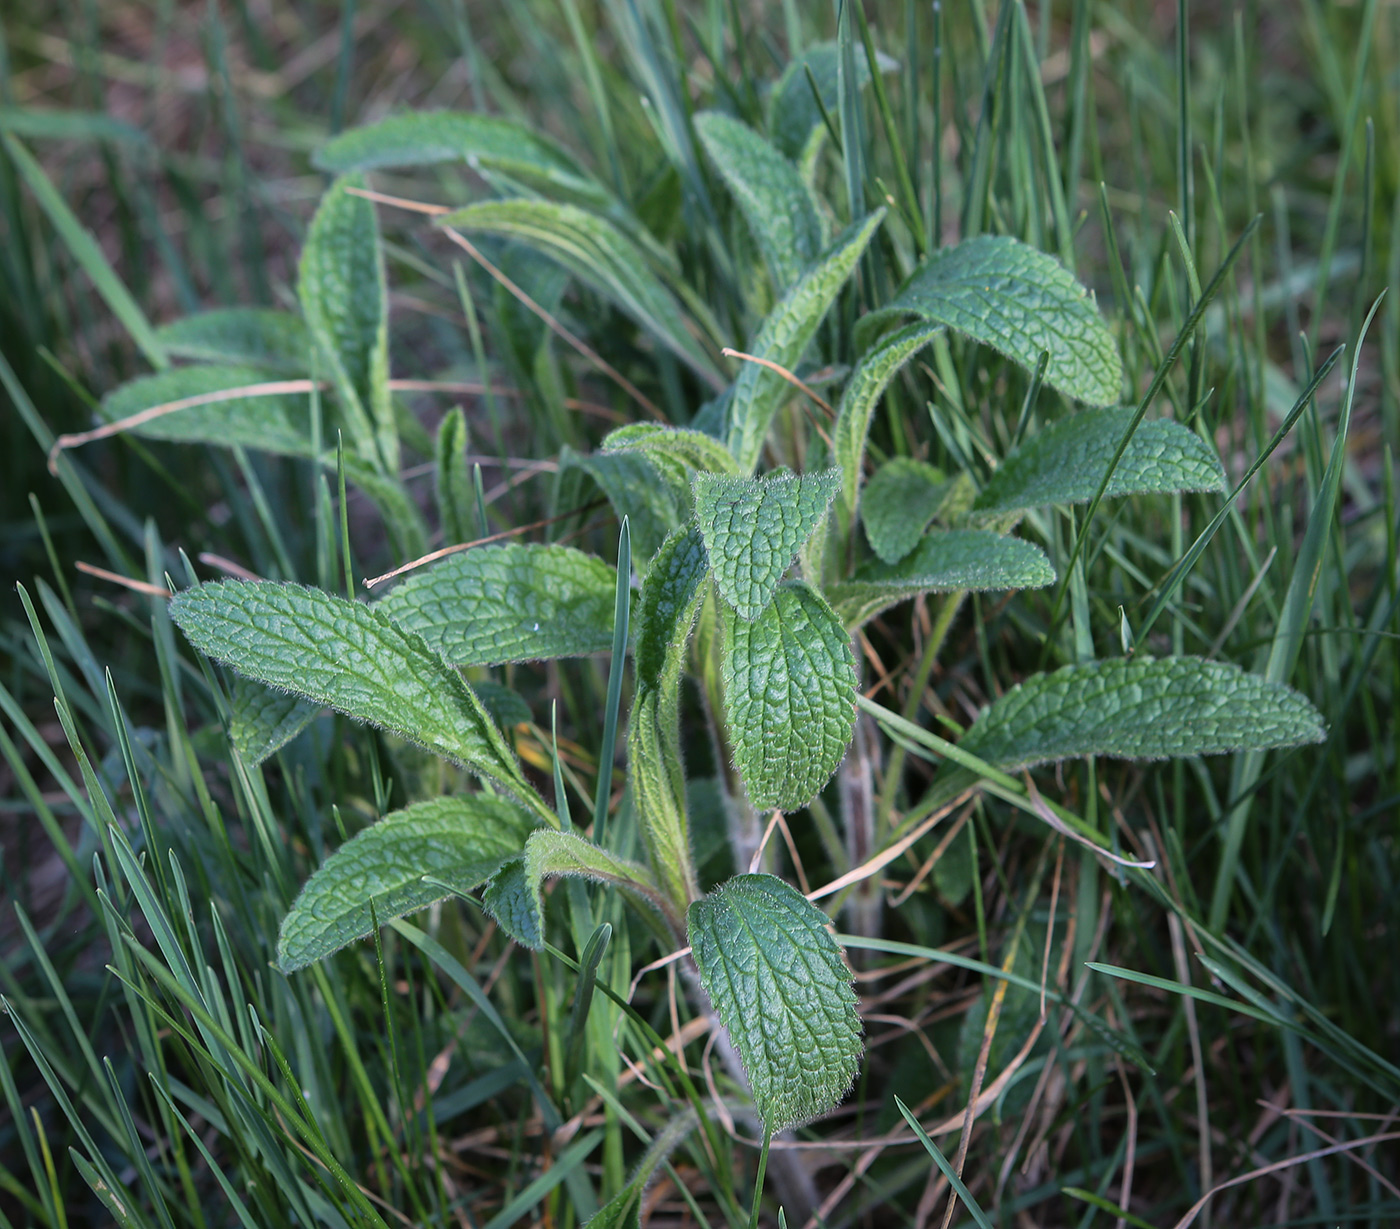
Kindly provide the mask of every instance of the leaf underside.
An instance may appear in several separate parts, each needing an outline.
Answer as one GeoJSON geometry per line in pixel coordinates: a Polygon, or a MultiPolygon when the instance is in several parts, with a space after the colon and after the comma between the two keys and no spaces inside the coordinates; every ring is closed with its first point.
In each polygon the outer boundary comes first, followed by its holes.
{"type": "Polygon", "coordinates": [[[917,546],[930,522],[943,504],[948,489],[941,471],[923,462],[907,457],[895,457],[882,466],[872,477],[861,499],[861,520],[872,549],[883,562],[894,565],[917,546]]]}
{"type": "Polygon", "coordinates": [[[229,735],[245,765],[252,767],[261,763],[283,747],[313,720],[320,710],[320,706],[301,697],[270,688],[237,676],[232,689],[229,735]]]}

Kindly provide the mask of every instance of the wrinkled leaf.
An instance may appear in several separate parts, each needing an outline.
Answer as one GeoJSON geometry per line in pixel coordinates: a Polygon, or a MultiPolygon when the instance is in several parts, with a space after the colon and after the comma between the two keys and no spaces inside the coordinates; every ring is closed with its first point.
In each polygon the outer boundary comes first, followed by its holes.
{"type": "Polygon", "coordinates": [[[839,487],[839,470],[831,469],[799,476],[782,469],[756,479],[701,473],[693,478],[696,516],[718,589],[744,620],[754,620],[765,608],[796,553],[819,524],[839,487]]]}
{"type": "Polygon", "coordinates": [[[652,423],[637,423],[613,431],[603,440],[603,453],[637,452],[658,454],[675,459],[691,469],[717,473],[740,474],[737,461],[720,440],[693,429],[667,427],[652,423]]]}
{"type": "MultiPolygon", "coordinates": [[[[1043,429],[1006,458],[978,497],[975,510],[995,514],[1052,504],[1082,503],[1092,499],[1135,412],[1131,407],[1084,411],[1043,429]]],[[[1193,431],[1171,420],[1143,421],[1135,431],[1104,492],[1107,498],[1137,494],[1182,491],[1224,491],[1225,475],[1215,451],[1193,431]]]]}
{"type": "Polygon", "coordinates": [[[939,511],[948,493],[948,485],[941,470],[908,457],[894,457],[872,476],[861,503],[861,519],[868,539],[877,556],[886,563],[893,564],[904,558],[917,546],[930,522],[939,511]]]}
{"type": "Polygon", "coordinates": [[[685,642],[688,638],[703,596],[702,586],[709,569],[708,558],[700,532],[692,525],[673,533],[657,553],[644,581],[633,618],[636,629],[634,656],[638,690],[654,689],[673,690],[678,685],[685,642]]]}
{"type": "Polygon", "coordinates": [[[570,547],[509,543],[475,547],[410,576],[374,605],[376,609],[402,627],[423,636],[430,647],[458,666],[486,665],[584,655],[607,650],[611,646],[616,571],[601,560],[570,547]]]}
{"type": "Polygon", "coordinates": [[[830,932],[826,915],[780,879],[770,875],[748,874],[735,877],[688,909],[688,934],[701,980],[740,1055],[766,1129],[775,1133],[813,1118],[838,1104],[853,1084],[862,1052],[861,1028],[851,976],[840,947],[830,932]]]}
{"type": "Polygon", "coordinates": [[[329,857],[304,886],[282,924],[278,946],[278,964],[285,973],[302,968],[371,933],[373,925],[370,901],[381,924],[448,896],[448,887],[422,881],[427,875],[463,894],[481,884],[511,858],[519,856],[533,825],[528,815],[506,800],[481,794],[427,800],[390,814],[350,839],[329,857]]]}
{"type": "Polygon", "coordinates": [[[489,881],[482,895],[482,905],[506,934],[518,943],[533,950],[542,950],[544,942],[543,921],[538,904],[538,899],[527,876],[523,856],[507,861],[489,881]]]}
{"type": "Polygon", "coordinates": [[[310,372],[312,340],[302,319],[293,313],[264,308],[229,308],[204,311],[172,321],[157,328],[156,335],[170,355],[202,362],[235,364],[293,376],[305,376],[310,372]]]}
{"type": "Polygon", "coordinates": [[[995,701],[958,744],[965,750],[1008,770],[1071,757],[1099,755],[1130,759],[1152,759],[1288,747],[1323,740],[1325,728],[1320,714],[1308,699],[1289,688],[1225,663],[1190,657],[1103,660],[1064,667],[1052,673],[1034,676],[995,701]]]}
{"type": "Polygon", "coordinates": [[[756,808],[794,810],[806,805],[828,781],[845,755],[854,728],[856,675],[849,641],[840,621],[818,594],[803,582],[784,582],[763,614],[750,623],[724,608],[722,673],[725,709],[731,747],[749,799],[756,808]]]}
{"type": "Polygon", "coordinates": [[[298,696],[266,687],[241,677],[235,677],[232,689],[229,733],[232,742],[246,766],[252,767],[263,762],[289,742],[315,718],[322,706],[298,696]]]}

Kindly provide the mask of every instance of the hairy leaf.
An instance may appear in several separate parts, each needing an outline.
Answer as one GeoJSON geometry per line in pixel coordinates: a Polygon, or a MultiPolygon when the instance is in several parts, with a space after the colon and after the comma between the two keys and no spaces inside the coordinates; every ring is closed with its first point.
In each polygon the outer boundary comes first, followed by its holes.
{"type": "Polygon", "coordinates": [[[692,429],[668,427],[653,423],[638,423],[623,427],[609,434],[603,441],[603,453],[638,452],[659,454],[679,461],[690,469],[719,473],[740,474],[738,463],[722,442],[709,435],[692,429]]]}
{"type": "Polygon", "coordinates": [[[431,647],[457,666],[484,665],[575,656],[605,651],[611,646],[616,571],[599,559],[567,546],[507,544],[475,547],[410,576],[374,606],[400,626],[423,636],[431,647]]]}
{"type": "Polygon", "coordinates": [[[531,710],[522,696],[510,687],[487,680],[471,682],[472,689],[491,718],[504,731],[532,720],[531,710]]]}
{"type": "Polygon", "coordinates": [[[1123,374],[1116,344],[1084,287],[1057,261],[1020,241],[1006,236],[980,236],[938,252],[915,271],[895,297],[883,309],[867,316],[862,324],[867,330],[894,316],[912,314],[963,332],[1029,369],[1035,369],[1042,351],[1050,354],[1044,382],[1069,396],[1093,405],[1111,405],[1119,399],[1123,374]]]}
{"type": "Polygon", "coordinates": [[[199,651],[223,661],[247,677],[383,727],[504,786],[550,823],[558,822],[530,786],[501,734],[462,677],[419,636],[403,629],[372,607],[291,583],[220,581],[185,590],[171,599],[170,614],[199,651]]]}
{"type": "Polygon", "coordinates": [[[827,596],[846,627],[853,630],[886,608],[923,593],[962,590],[1013,590],[1043,587],[1054,582],[1056,574],[1045,554],[1030,542],[981,530],[959,529],[931,532],[922,539],[915,551],[895,566],[872,562],[859,569],[851,580],[827,587],[827,596]]]}
{"type": "MultiPolygon", "coordinates": [[[[1135,412],[1131,407],[1084,411],[1045,428],[1007,457],[980,494],[974,508],[979,512],[995,514],[1052,504],[1080,503],[1092,499],[1135,412]]],[[[1108,484],[1104,497],[1175,491],[1224,491],[1225,472],[1213,448],[1191,430],[1171,420],[1142,421],[1133,435],[1108,484]]]]}
{"type": "MultiPolygon", "coordinates": [[[[840,235],[819,261],[784,296],[769,315],[748,349],[752,355],[791,370],[802,356],[835,297],[846,282],[885,216],[883,208],[854,223],[840,235]]],[[[792,386],[780,375],[759,363],[745,363],[734,384],[728,444],[744,472],[752,472],[756,467],[774,414],[792,386]]]]}
{"type": "Polygon", "coordinates": [[[518,240],[552,258],[596,292],[616,305],[669,350],[718,388],[724,379],[707,350],[691,334],[680,302],[652,271],[647,256],[636,243],[609,221],[571,205],[549,201],[520,198],[481,202],[438,218],[437,224],[468,232],[487,233],[518,240]]]}
{"type": "Polygon", "coordinates": [[[862,1051],[861,1028],[851,976],[840,947],[828,929],[829,918],[792,887],[772,875],[739,875],[689,907],[688,935],[701,980],[740,1055],[766,1129],[775,1133],[813,1118],[839,1103],[854,1081],[862,1051]]]}
{"type": "Polygon", "coordinates": [[[282,748],[312,721],[322,706],[298,696],[266,687],[241,677],[234,677],[229,733],[231,741],[246,765],[251,767],[261,763],[282,748]]]}
{"type": "Polygon", "coordinates": [[[769,268],[775,288],[781,294],[797,280],[818,255],[822,247],[822,226],[811,196],[794,165],[759,134],[741,122],[719,112],[702,112],[695,117],[694,125],[707,154],[719,172],[741,212],[769,268]]]}
{"type": "Polygon", "coordinates": [[[204,311],[172,321],[156,329],[156,336],[172,356],[207,362],[237,364],[290,375],[305,375],[310,371],[312,340],[303,320],[293,313],[264,308],[229,308],[204,311]]]}
{"type": "Polygon", "coordinates": [[[315,151],[313,164],[331,173],[420,166],[462,160],[473,170],[501,173],[538,190],[605,208],[613,199],[569,154],[549,139],[510,119],[477,113],[453,111],[410,111],[341,133],[315,151]]]}
{"type": "Polygon", "coordinates": [[[908,326],[887,337],[861,359],[845,386],[832,434],[836,462],[842,471],[844,500],[848,512],[853,514],[859,501],[863,457],[873,412],[885,390],[901,367],[941,331],[942,325],[917,323],[908,326]]]}
{"type": "Polygon", "coordinates": [[[467,465],[469,435],[465,414],[458,405],[448,412],[440,422],[434,444],[435,470],[435,495],[444,543],[455,544],[473,540],[476,517],[474,489],[467,465]]]}
{"type": "Polygon", "coordinates": [[[687,526],[671,535],[656,554],[644,580],[635,614],[635,670],[638,690],[662,688],[672,690],[678,685],[682,653],[703,596],[703,585],[709,566],[702,535],[694,526],[687,526]]]}
{"type": "Polygon", "coordinates": [[[353,175],[338,179],[322,198],[308,232],[299,264],[298,294],[307,326],[319,349],[320,370],[330,376],[351,435],[362,457],[390,475],[398,472],[398,440],[388,386],[387,289],[376,211],[372,203],[349,190],[363,187],[363,176],[353,175]]]}
{"type": "Polygon", "coordinates": [[[487,884],[482,896],[482,905],[507,935],[521,945],[534,950],[542,950],[544,942],[543,924],[538,897],[527,875],[523,856],[507,861],[487,884]]]}
{"type": "Polygon", "coordinates": [[[723,687],[730,744],[749,799],[756,808],[799,809],[813,798],[839,766],[854,730],[856,675],[849,640],[838,618],[816,592],[801,581],[781,584],[768,608],[753,622],[746,621],[726,607],[723,613],[723,687]]]}
{"type": "Polygon", "coordinates": [[[1309,700],[1282,684],[1272,683],[1230,664],[1189,657],[1102,660],[1064,667],[1052,673],[1034,676],[995,701],[958,744],[966,750],[1003,768],[1018,768],[1071,757],[1101,755],[1132,760],[1271,749],[1321,741],[1326,732],[1321,716],[1309,700]]]}
{"type": "Polygon", "coordinates": [[[533,826],[529,816],[512,803],[485,794],[435,798],[390,814],[350,839],[329,857],[304,886],[282,924],[278,945],[278,964],[285,973],[302,968],[373,932],[371,902],[380,924],[448,896],[448,887],[423,882],[426,875],[464,894],[494,875],[508,859],[519,856],[533,826]]]}
{"type": "Polygon", "coordinates": [[[701,473],[693,478],[696,517],[719,590],[744,620],[755,620],[766,607],[797,551],[817,527],[839,488],[840,471],[832,469],[799,476],[782,469],[756,479],[701,473]]]}
{"type": "Polygon", "coordinates": [[[893,564],[904,558],[917,546],[930,522],[941,508],[949,489],[942,472],[931,465],[906,457],[895,457],[881,467],[872,478],[864,494],[861,506],[861,518],[868,539],[877,556],[886,563],[893,564]]]}
{"type": "Polygon", "coordinates": [[[628,516],[631,529],[634,560],[641,563],[650,559],[667,535],[681,525],[689,517],[688,469],[673,457],[660,453],[630,451],[582,455],[565,446],[559,457],[560,471],[575,468],[588,474],[608,498],[619,520],[628,516]]]}

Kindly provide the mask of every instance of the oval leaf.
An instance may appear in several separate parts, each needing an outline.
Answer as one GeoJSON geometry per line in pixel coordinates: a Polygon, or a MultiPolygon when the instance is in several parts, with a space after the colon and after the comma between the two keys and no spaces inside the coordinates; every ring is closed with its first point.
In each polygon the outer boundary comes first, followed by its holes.
{"type": "Polygon", "coordinates": [[[904,558],[917,546],[928,525],[941,508],[948,494],[949,486],[940,470],[923,462],[908,457],[895,457],[880,468],[872,478],[862,500],[861,517],[871,547],[883,562],[893,564],[904,558]]]}
{"type": "Polygon", "coordinates": [[[478,547],[452,557],[408,578],[373,607],[402,627],[422,635],[430,647],[458,666],[486,665],[586,655],[611,648],[616,582],[615,570],[601,560],[566,546],[510,544],[478,547]]]}
{"type": "MultiPolygon", "coordinates": [[[[1084,411],[1045,428],[1006,458],[979,495],[974,510],[994,515],[1046,505],[1080,503],[1092,499],[1135,412],[1131,407],[1084,411]]],[[[1213,448],[1188,427],[1166,419],[1142,422],[1134,433],[1105,490],[1105,497],[1180,491],[1224,491],[1226,474],[1213,448]]]]}
{"type": "Polygon", "coordinates": [[[603,453],[632,452],[656,453],[679,461],[690,469],[717,473],[740,474],[738,463],[723,442],[694,429],[668,427],[653,423],[637,423],[615,430],[604,439],[602,449],[603,453]]]}
{"type": "Polygon", "coordinates": [[[766,1130],[775,1133],[814,1118],[839,1103],[854,1082],[862,1051],[861,1026],[850,972],[824,914],[784,881],[766,873],[737,876],[688,908],[688,936],[702,982],[741,1057],[766,1130]]]}
{"type": "Polygon", "coordinates": [[[448,896],[449,888],[465,894],[495,874],[508,859],[519,855],[534,824],[519,808],[502,799],[476,795],[433,799],[390,814],[350,839],[329,857],[304,886],[282,924],[278,945],[278,965],[285,973],[306,966],[371,933],[376,916],[381,924],[448,896]],[[425,875],[442,883],[424,883],[425,875]]]}
{"type": "Polygon", "coordinates": [[[316,717],[321,708],[318,704],[297,696],[266,687],[241,677],[236,677],[232,688],[229,737],[247,767],[253,767],[261,763],[289,742],[316,717]]]}
{"type": "Polygon", "coordinates": [[[1006,236],[981,236],[939,251],[914,273],[887,307],[866,317],[863,326],[867,329],[892,316],[910,314],[953,328],[997,350],[1027,369],[1035,369],[1043,350],[1050,354],[1044,381],[1068,396],[1093,405],[1111,405],[1119,399],[1123,374],[1116,344],[1084,287],[1058,261],[1020,241],[1006,236]]]}
{"type": "Polygon", "coordinates": [[[839,489],[840,473],[834,469],[799,476],[782,469],[756,479],[701,473],[693,479],[695,513],[718,589],[744,620],[753,620],[762,614],[794,556],[816,528],[839,489]]]}
{"type": "Polygon", "coordinates": [[[559,822],[527,782],[518,763],[494,723],[462,677],[418,635],[404,630],[370,606],[292,583],[224,581],[205,584],[177,594],[170,603],[170,614],[196,648],[252,679],[385,728],[506,787],[551,825],[559,822]]]}
{"type": "Polygon", "coordinates": [[[241,364],[291,375],[306,375],[311,365],[311,338],[302,319],[291,313],[272,309],[233,308],[209,310],[175,320],[159,327],[155,334],[171,355],[206,362],[241,364]]]}
{"type": "Polygon", "coordinates": [[[1150,759],[1271,749],[1321,741],[1326,734],[1321,716],[1309,700],[1286,686],[1270,682],[1230,664],[1190,657],[1105,660],[1070,666],[1029,679],[993,703],[958,745],[985,760],[1009,770],[1072,757],[1099,755],[1129,759],[1150,759]]]}
{"type": "Polygon", "coordinates": [[[723,615],[723,683],[727,723],[735,761],[752,804],[758,809],[779,808],[789,811],[805,806],[822,788],[842,761],[854,730],[856,678],[850,643],[840,621],[818,594],[803,582],[788,582],[779,587],[767,609],[752,623],[725,607],[723,615]]]}

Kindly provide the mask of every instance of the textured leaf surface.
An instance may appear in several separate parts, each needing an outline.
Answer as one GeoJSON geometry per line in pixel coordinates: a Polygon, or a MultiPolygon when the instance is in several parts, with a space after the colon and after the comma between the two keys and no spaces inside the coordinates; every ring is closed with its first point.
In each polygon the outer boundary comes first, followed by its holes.
{"type": "Polygon", "coordinates": [[[832,469],[799,476],[783,469],[755,479],[700,473],[693,480],[696,516],[718,589],[744,620],[754,620],[765,609],[794,556],[818,525],[839,488],[840,471],[832,469]]]}
{"type": "Polygon", "coordinates": [[[557,822],[529,785],[503,737],[461,675],[417,635],[401,628],[370,606],[290,583],[222,581],[202,585],[177,594],[170,603],[171,615],[197,649],[228,664],[247,677],[390,730],[505,786],[550,823],[557,822]]]}
{"type": "Polygon", "coordinates": [[[373,203],[348,191],[365,186],[361,175],[339,178],[325,194],[313,218],[300,259],[298,289],[304,320],[320,351],[320,362],[334,384],[351,437],[365,460],[377,459],[382,469],[391,474],[398,470],[398,443],[388,386],[387,289],[377,219],[373,203]]]}
{"type": "Polygon", "coordinates": [[[438,218],[438,224],[469,232],[489,233],[518,240],[551,257],[601,296],[613,302],[652,336],[717,387],[723,385],[723,377],[707,351],[692,336],[679,300],[652,271],[647,257],[637,244],[609,221],[574,206],[543,200],[516,199],[482,202],[438,218]]]}
{"type": "Polygon", "coordinates": [[[487,680],[478,680],[471,684],[472,689],[491,718],[503,730],[509,730],[515,726],[532,721],[532,713],[524,698],[516,691],[504,685],[487,680]]]}
{"type": "Polygon", "coordinates": [[[172,356],[207,362],[237,364],[292,375],[304,375],[310,370],[312,340],[302,319],[292,313],[272,309],[230,308],[205,311],[167,323],[156,330],[156,336],[172,356]]]}
{"type": "Polygon", "coordinates": [[[656,453],[679,461],[691,469],[720,473],[736,474],[740,472],[738,463],[722,442],[709,435],[692,429],[667,427],[652,423],[637,423],[619,429],[609,434],[603,442],[602,450],[606,453],[629,452],[656,453]]]}
{"type": "MultiPolygon", "coordinates": [[[[1006,458],[976,500],[976,511],[995,514],[1045,505],[1079,503],[1092,499],[1135,412],[1132,408],[1083,411],[1043,429],[1006,458]]],[[[1224,491],[1226,477],[1215,450],[1193,431],[1171,420],[1142,421],[1133,435],[1105,491],[1105,497],[1173,491],[1224,491]]]]}
{"type": "Polygon", "coordinates": [[[718,112],[703,112],[695,117],[695,128],[708,155],[722,177],[768,265],[776,289],[780,294],[796,281],[818,255],[822,247],[822,226],[811,197],[794,164],[746,124],[718,112]]]}
{"type": "Polygon", "coordinates": [[[765,1128],[774,1133],[816,1117],[841,1101],[855,1079],[862,1050],[861,1028],[850,972],[824,914],[784,881],[770,875],[752,874],[737,876],[689,907],[688,934],[701,980],[742,1059],[765,1128]]]}
{"type": "Polygon", "coordinates": [[[456,665],[485,665],[576,656],[605,651],[611,647],[616,571],[601,560],[569,547],[511,544],[475,547],[411,576],[374,605],[376,609],[402,627],[422,635],[430,646],[456,665]]]}
{"type": "MultiPolygon", "coordinates": [[[[234,396],[167,413],[131,428],[132,433],[148,438],[231,447],[237,445],[285,455],[311,456],[309,397],[304,394],[277,394],[269,396],[234,396]]],[[[195,397],[217,396],[228,391],[269,382],[269,372],[245,366],[212,365],[171,368],[124,383],[102,399],[102,416],[112,422],[152,408],[195,397]]]]}
{"type": "Polygon", "coordinates": [[[633,619],[636,628],[635,669],[638,690],[661,688],[666,674],[673,687],[679,680],[680,658],[703,595],[702,586],[709,569],[708,557],[701,534],[694,526],[687,526],[671,535],[656,554],[644,580],[633,619]]]}
{"type": "Polygon", "coordinates": [[[842,471],[844,500],[849,513],[854,513],[860,494],[863,455],[874,410],[885,390],[901,367],[941,331],[942,325],[916,322],[884,339],[860,361],[845,385],[832,435],[836,462],[842,471]]]}
{"type": "Polygon", "coordinates": [[[789,811],[805,806],[829,780],[844,756],[854,728],[856,675],[849,640],[839,620],[818,594],[803,582],[788,582],[779,587],[769,607],[753,622],[745,621],[726,607],[723,613],[723,685],[728,728],[736,764],[752,804],[760,809],[777,807],[789,811]]]}
{"type": "Polygon", "coordinates": [[[880,559],[889,564],[897,563],[916,547],[929,523],[938,512],[948,493],[948,486],[941,471],[925,463],[906,457],[895,457],[881,467],[872,478],[864,494],[861,505],[861,519],[872,548],[880,559]]]}
{"type": "Polygon", "coordinates": [[[686,467],[667,455],[633,452],[577,454],[566,446],[561,452],[559,462],[561,469],[576,468],[588,474],[608,498],[619,521],[625,516],[629,518],[632,537],[634,563],[648,561],[667,536],[688,518],[690,502],[686,467]]]}
{"type": "Polygon", "coordinates": [[[1111,405],[1119,399],[1123,375],[1116,344],[1083,286],[1053,258],[1010,236],[980,236],[938,252],[916,271],[885,308],[866,317],[866,328],[892,315],[913,314],[964,333],[996,349],[1025,368],[1035,369],[1042,351],[1050,352],[1044,381],[1068,396],[1096,405],[1111,405]]]}
{"type": "Polygon", "coordinates": [[[542,916],[540,912],[538,895],[533,889],[526,872],[523,856],[507,861],[487,884],[482,896],[483,906],[510,938],[531,950],[542,950],[544,941],[542,916]]]}
{"type": "Polygon", "coordinates": [[[1181,657],[1158,659],[1112,659],[1071,666],[1031,678],[997,700],[967,733],[959,746],[1003,768],[1016,768],[1078,756],[1101,755],[1134,760],[1270,749],[1320,741],[1326,735],[1322,718],[1310,701],[1297,692],[1226,663],[1181,657]]]}
{"type": "MultiPolygon", "coordinates": [[[[792,370],[812,340],[821,321],[884,218],[883,208],[854,224],[839,236],[820,260],[784,296],[768,316],[747,352],[792,370]]],[[[729,448],[739,461],[742,472],[752,472],[756,467],[773,415],[792,387],[780,374],[761,364],[745,362],[733,386],[729,448]]]]}
{"type": "Polygon", "coordinates": [[[1056,573],[1042,550],[1027,541],[982,530],[961,529],[928,533],[912,553],[895,566],[872,562],[860,568],[851,580],[827,587],[827,595],[846,627],[853,630],[886,608],[925,592],[1011,590],[1043,587],[1055,581],[1056,573]]]}
{"type": "Polygon", "coordinates": [[[298,696],[269,688],[241,677],[236,677],[232,688],[230,726],[230,737],[243,762],[250,767],[260,764],[284,746],[312,721],[322,706],[298,696]]]}
{"type": "Polygon", "coordinates": [[[458,111],[411,111],[344,132],[318,149],[312,160],[317,167],[334,173],[391,168],[404,168],[460,160],[475,170],[501,172],[525,184],[603,207],[611,201],[610,195],[559,146],[523,125],[501,117],[458,111]]]}
{"type": "Polygon", "coordinates": [[[509,859],[519,855],[533,826],[529,817],[516,806],[500,798],[476,795],[432,799],[393,813],[350,839],[330,856],[306,883],[281,926],[277,959],[284,972],[301,968],[371,933],[375,914],[381,924],[448,896],[447,887],[422,882],[427,875],[464,894],[482,883],[509,859]]]}

